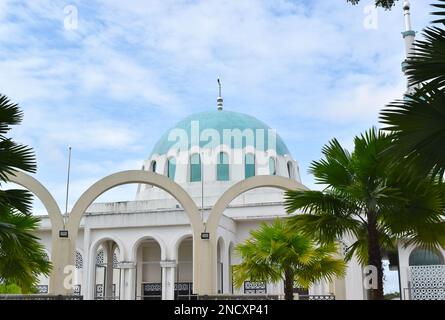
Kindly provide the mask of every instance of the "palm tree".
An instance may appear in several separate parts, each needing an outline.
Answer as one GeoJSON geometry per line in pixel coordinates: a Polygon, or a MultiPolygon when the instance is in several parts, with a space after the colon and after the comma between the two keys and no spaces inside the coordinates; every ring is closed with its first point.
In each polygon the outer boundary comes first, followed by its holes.
{"type": "MultiPolygon", "coordinates": [[[[0,283],[19,285],[24,293],[31,291],[38,279],[40,273],[48,275],[51,267],[50,263],[47,259],[43,247],[32,233],[38,227],[39,219],[31,215],[32,196],[28,191],[24,190],[10,189],[12,190],[0,190],[0,283]]],[[[17,104],[12,103],[6,96],[0,94],[0,184],[8,182],[7,174],[14,174],[15,169],[33,173],[36,169],[35,158],[31,148],[18,144],[6,137],[11,125],[16,125],[21,122],[23,115],[17,104]]]]}
{"type": "Polygon", "coordinates": [[[5,283],[18,285],[23,293],[27,293],[32,292],[36,284],[40,274],[48,275],[50,271],[50,264],[44,250],[44,246],[40,243],[38,238],[31,233],[37,229],[40,219],[19,212],[3,211],[0,214],[0,220],[11,229],[8,236],[2,238],[0,249],[0,274],[5,283]]]}
{"type": "MultiPolygon", "coordinates": [[[[393,133],[397,140],[389,150],[397,157],[405,160],[407,169],[414,163],[424,169],[424,172],[443,178],[445,173],[445,29],[443,29],[445,10],[432,13],[443,18],[432,22],[441,25],[426,28],[423,32],[424,40],[415,42],[415,51],[407,60],[407,72],[410,84],[417,89],[413,92],[407,94],[404,100],[399,100],[389,104],[387,108],[382,111],[380,115],[381,122],[385,125],[384,129],[393,133]]],[[[433,5],[438,8],[445,9],[445,0],[438,0],[442,3],[433,5]]]]}
{"type": "Polygon", "coordinates": [[[383,152],[392,144],[392,137],[374,128],[354,139],[355,148],[351,154],[334,139],[322,149],[324,159],[312,162],[310,172],[315,175],[316,182],[327,186],[323,191],[290,191],[286,193],[285,202],[287,212],[291,213],[302,209],[302,214],[295,215],[290,218],[290,227],[297,232],[313,236],[324,245],[351,235],[356,240],[347,248],[346,259],[349,260],[355,255],[362,265],[374,265],[377,269],[377,288],[370,291],[371,299],[383,299],[383,283],[382,250],[395,250],[397,239],[403,238],[407,244],[421,245],[427,247],[434,247],[445,244],[445,225],[443,218],[445,203],[445,194],[443,185],[432,181],[424,177],[416,178],[416,183],[410,183],[411,177],[405,177],[402,173],[403,168],[391,164],[391,158],[383,152]]]}
{"type": "Polygon", "coordinates": [[[335,277],[344,277],[346,267],[343,259],[334,258],[338,251],[334,243],[316,247],[314,241],[308,237],[296,232],[291,232],[283,219],[276,219],[272,225],[262,223],[258,230],[250,231],[251,237],[235,249],[242,259],[242,263],[233,267],[234,275],[234,284],[238,289],[246,280],[257,281],[276,282],[280,280],[284,281],[285,300],[293,300],[293,294],[294,284],[302,288],[307,288],[315,282],[324,279],[331,281],[335,277]]]}

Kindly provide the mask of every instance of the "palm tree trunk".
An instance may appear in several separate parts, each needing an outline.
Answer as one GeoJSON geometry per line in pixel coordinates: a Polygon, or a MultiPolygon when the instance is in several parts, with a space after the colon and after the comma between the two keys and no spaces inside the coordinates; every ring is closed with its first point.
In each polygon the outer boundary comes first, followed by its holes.
{"type": "Polygon", "coordinates": [[[367,215],[368,221],[368,227],[367,225],[368,233],[368,261],[369,265],[375,266],[377,270],[377,287],[370,289],[370,300],[384,300],[383,287],[383,272],[381,252],[379,243],[377,225],[377,219],[376,214],[373,210],[369,210],[367,215]]]}
{"type": "Polygon", "coordinates": [[[285,268],[284,290],[285,296],[285,300],[292,300],[294,299],[293,295],[294,283],[294,273],[291,267],[286,267],[288,268],[285,268]]]}

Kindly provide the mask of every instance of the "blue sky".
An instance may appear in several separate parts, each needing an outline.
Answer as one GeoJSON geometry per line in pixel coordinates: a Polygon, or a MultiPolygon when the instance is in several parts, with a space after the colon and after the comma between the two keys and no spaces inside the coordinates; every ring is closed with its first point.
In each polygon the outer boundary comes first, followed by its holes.
{"type": "MultiPolygon", "coordinates": [[[[404,28],[401,2],[391,11],[368,12],[372,1],[363,0],[360,6],[350,6],[344,0],[290,1],[281,0],[267,1],[113,1],[0,1],[0,91],[19,103],[25,112],[24,123],[12,132],[17,140],[32,146],[36,150],[38,165],[37,177],[54,195],[63,208],[68,146],[73,148],[70,207],[85,189],[98,179],[119,170],[140,168],[156,141],[167,128],[191,113],[214,109],[217,91],[216,76],[222,77],[225,109],[248,113],[267,123],[281,135],[293,155],[300,163],[303,183],[312,188],[318,188],[307,171],[310,162],[321,157],[320,149],[329,140],[336,137],[346,146],[351,146],[353,136],[377,124],[378,110],[390,101],[401,97],[406,83],[399,66],[405,54],[400,31],[404,28]],[[67,28],[70,5],[77,9],[77,29],[67,28]]],[[[412,0],[413,27],[419,30],[430,21],[428,1],[412,0]]],[[[130,200],[134,198],[135,186],[126,186],[107,192],[100,200],[130,200]]],[[[41,205],[36,202],[36,212],[41,211],[41,205]]]]}
{"type": "MultiPolygon", "coordinates": [[[[318,188],[307,171],[310,161],[319,159],[321,147],[335,136],[346,146],[351,147],[353,136],[377,124],[378,111],[387,103],[402,96],[406,83],[399,66],[405,55],[401,33],[404,27],[401,2],[391,11],[368,12],[371,1],[363,0],[360,6],[352,6],[341,0],[287,1],[283,0],[203,1],[182,0],[140,1],[2,1],[0,8],[0,91],[19,103],[25,113],[24,123],[12,132],[15,139],[32,146],[36,150],[38,165],[37,178],[52,192],[63,209],[68,145],[73,147],[70,207],[83,191],[98,179],[114,172],[126,169],[138,169],[164,131],[189,114],[216,108],[216,76],[222,77],[225,109],[248,113],[267,123],[281,135],[295,159],[299,160],[303,183],[312,188],[318,188]],[[68,4],[74,6],[78,14],[77,29],[66,28],[68,4]]],[[[412,16],[414,29],[419,31],[430,21],[428,0],[412,0],[412,16]]],[[[134,199],[135,186],[126,186],[110,191],[101,197],[101,201],[134,199]]],[[[43,210],[37,201],[36,213],[43,210]]]]}

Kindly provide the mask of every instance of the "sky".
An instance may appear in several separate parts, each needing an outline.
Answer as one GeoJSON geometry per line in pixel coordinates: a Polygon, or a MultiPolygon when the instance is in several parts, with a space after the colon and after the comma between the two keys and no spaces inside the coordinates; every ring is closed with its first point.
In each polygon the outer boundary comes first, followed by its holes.
{"type": "MultiPolygon", "coordinates": [[[[16,1],[0,0],[0,92],[19,104],[24,112],[23,124],[14,128],[10,135],[17,141],[32,146],[36,153],[38,169],[35,177],[48,188],[64,212],[68,147],[72,147],[71,178],[68,211],[83,192],[93,183],[108,174],[127,169],[139,169],[164,131],[186,116],[198,112],[215,109],[217,92],[216,77],[222,78],[225,109],[247,113],[263,121],[278,132],[299,164],[303,183],[310,188],[320,189],[307,171],[311,161],[320,159],[322,146],[335,137],[346,147],[351,149],[354,136],[378,124],[378,112],[386,104],[403,96],[405,81],[400,65],[404,57],[404,45],[401,34],[404,27],[401,0],[391,12],[374,8],[371,0],[362,0],[360,5],[352,6],[344,0],[291,0],[196,1],[192,0],[132,1],[107,0],[103,1],[16,1]]],[[[419,31],[431,21],[429,1],[412,0],[412,18],[414,30],[419,31]]],[[[116,188],[104,194],[98,201],[121,201],[135,199],[135,185],[116,188]]],[[[40,202],[35,201],[35,213],[45,212],[40,202]]]]}

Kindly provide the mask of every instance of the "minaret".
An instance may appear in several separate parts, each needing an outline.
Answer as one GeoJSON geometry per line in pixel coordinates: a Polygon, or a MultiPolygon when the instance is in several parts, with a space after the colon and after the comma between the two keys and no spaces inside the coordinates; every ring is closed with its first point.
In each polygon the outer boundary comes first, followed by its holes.
{"type": "MultiPolygon", "coordinates": [[[[410,10],[410,4],[409,0],[404,0],[403,5],[404,16],[405,24],[405,30],[402,34],[405,42],[406,58],[402,63],[402,70],[405,74],[406,76],[406,62],[410,55],[414,53],[415,48],[414,45],[415,36],[416,32],[412,30],[410,10]]],[[[414,89],[408,85],[408,92],[410,92],[414,89]]]]}
{"type": "Polygon", "coordinates": [[[224,110],[223,109],[223,99],[221,95],[221,82],[219,77],[218,76],[217,81],[219,90],[219,94],[217,100],[217,107],[218,111],[224,110]]]}

